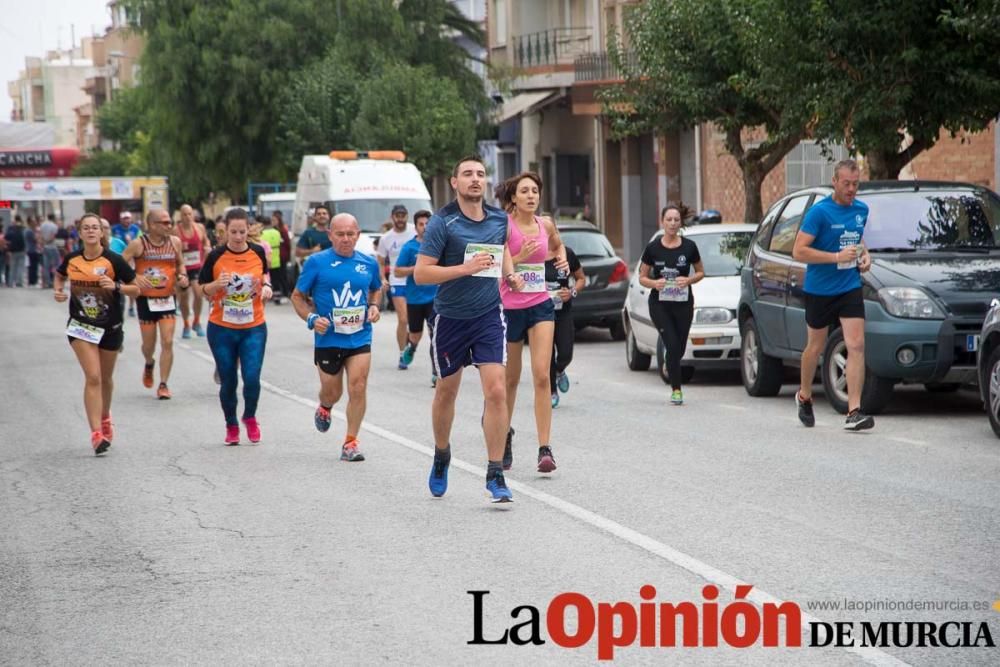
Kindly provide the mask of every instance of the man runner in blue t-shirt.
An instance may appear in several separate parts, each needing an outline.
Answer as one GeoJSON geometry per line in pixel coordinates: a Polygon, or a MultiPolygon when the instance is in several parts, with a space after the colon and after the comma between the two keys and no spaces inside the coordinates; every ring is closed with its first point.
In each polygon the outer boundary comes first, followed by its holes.
{"type": "MultiPolygon", "coordinates": [[[[393,269],[394,275],[398,278],[405,278],[405,298],[406,302],[408,337],[400,358],[400,368],[406,368],[412,363],[418,344],[422,337],[425,320],[432,337],[434,316],[433,303],[438,289],[436,285],[417,285],[414,280],[413,273],[428,221],[432,214],[425,210],[420,210],[413,215],[415,236],[406,242],[400,250],[393,269]]],[[[432,370],[431,386],[436,387],[437,376],[432,370]]],[[[433,353],[431,357],[433,367],[433,353]]]]}
{"type": "Polygon", "coordinates": [[[833,194],[813,205],[807,212],[794,243],[793,258],[808,265],[804,284],[807,333],[807,344],[801,355],[800,386],[796,396],[799,419],[807,428],[815,425],[812,402],[812,387],[815,371],[826,340],[829,327],[839,322],[847,350],[846,376],[848,399],[848,414],[843,428],[854,431],[873,428],[874,419],[860,411],[861,395],[865,375],[864,332],[865,309],[860,274],[870,269],[872,259],[861,241],[868,218],[868,205],[856,200],[860,177],[859,167],[854,160],[842,160],[835,165],[833,180],[833,194]]]}
{"type": "Polygon", "coordinates": [[[314,418],[315,428],[325,433],[331,426],[330,409],[342,397],[345,368],[348,383],[347,430],[340,460],[355,462],[364,460],[357,438],[366,409],[366,390],[371,361],[372,323],[378,321],[382,281],[377,264],[373,258],[355,251],[360,232],[356,218],[343,212],[332,219],[329,235],[333,247],[312,254],[306,261],[291,298],[293,306],[298,314],[314,332],[314,360],[320,379],[319,403],[314,418]]]}
{"type": "Polygon", "coordinates": [[[509,422],[506,405],[505,371],[506,355],[505,325],[499,291],[499,278],[503,277],[513,289],[522,289],[523,281],[514,273],[513,263],[507,251],[508,217],[503,210],[483,204],[487,170],[479,156],[467,156],[455,165],[450,183],[458,198],[434,214],[428,223],[416,262],[414,277],[417,285],[441,285],[433,303],[436,314],[432,343],[432,354],[438,379],[432,410],[432,417],[436,450],[428,485],[433,496],[440,497],[446,492],[448,467],[450,463],[450,434],[455,412],[455,403],[464,367],[471,364],[479,369],[485,405],[483,422],[488,458],[486,487],[492,503],[509,503],[513,499],[503,476],[502,459],[509,422]]]}

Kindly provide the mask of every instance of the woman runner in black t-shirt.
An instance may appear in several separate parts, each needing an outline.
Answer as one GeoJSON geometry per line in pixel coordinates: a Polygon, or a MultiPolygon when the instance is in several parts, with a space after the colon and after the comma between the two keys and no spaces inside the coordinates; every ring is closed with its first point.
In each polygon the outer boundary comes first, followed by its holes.
{"type": "Polygon", "coordinates": [[[697,246],[693,241],[678,235],[682,225],[682,215],[678,206],[668,205],[661,212],[661,225],[665,234],[650,243],[641,256],[639,283],[650,290],[649,299],[650,316],[660,335],[665,351],[665,361],[672,389],[671,404],[680,405],[684,402],[681,387],[681,360],[684,354],[693,317],[694,301],[690,286],[704,278],[704,270],[697,246]]]}
{"type": "Polygon", "coordinates": [[[570,385],[566,370],[573,357],[575,325],[572,313],[572,301],[585,286],[585,276],[580,262],[575,253],[566,245],[566,257],[569,269],[558,270],[555,265],[556,258],[548,259],[545,263],[545,277],[547,290],[555,306],[555,326],[552,357],[550,368],[550,384],[552,407],[557,407],[560,401],[559,392],[567,393],[570,385]]]}

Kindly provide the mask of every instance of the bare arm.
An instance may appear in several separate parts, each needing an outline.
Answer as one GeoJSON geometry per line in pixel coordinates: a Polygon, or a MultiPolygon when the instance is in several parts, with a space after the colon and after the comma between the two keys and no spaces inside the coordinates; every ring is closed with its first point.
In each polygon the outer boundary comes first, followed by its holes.
{"type": "Polygon", "coordinates": [[[445,267],[438,265],[439,259],[423,255],[417,255],[417,263],[414,269],[414,279],[417,284],[439,284],[473,274],[489,268],[492,260],[488,253],[479,253],[469,262],[458,265],[445,267]]]}
{"type": "Polygon", "coordinates": [[[640,262],[639,277],[639,284],[647,288],[661,290],[666,286],[666,280],[662,278],[658,279],[651,278],[651,266],[647,264],[640,262]]]}
{"type": "Polygon", "coordinates": [[[181,289],[187,289],[188,285],[188,279],[186,269],[184,265],[182,242],[178,236],[171,236],[170,240],[173,245],[175,250],[177,283],[181,289]]]}
{"type": "Polygon", "coordinates": [[[816,237],[800,230],[797,234],[793,248],[792,256],[797,261],[809,264],[832,264],[857,260],[857,250],[855,246],[851,246],[836,252],[821,251],[811,246],[816,237]]]}
{"type": "Polygon", "coordinates": [[[397,264],[393,271],[394,275],[400,278],[404,278],[414,274],[415,268],[414,266],[400,266],[397,264]]]}
{"type": "Polygon", "coordinates": [[[693,265],[695,270],[693,274],[689,276],[679,276],[677,279],[677,285],[680,287],[686,287],[701,281],[704,277],[704,271],[703,264],[700,260],[693,265]]]}

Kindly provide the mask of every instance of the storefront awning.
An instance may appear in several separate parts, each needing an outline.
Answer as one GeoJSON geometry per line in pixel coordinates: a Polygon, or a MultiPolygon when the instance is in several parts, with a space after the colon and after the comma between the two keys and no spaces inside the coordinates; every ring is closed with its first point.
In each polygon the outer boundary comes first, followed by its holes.
{"type": "Polygon", "coordinates": [[[501,123],[520,115],[544,106],[549,102],[557,98],[562,94],[559,91],[551,89],[521,93],[506,101],[500,108],[497,117],[497,123],[501,123]]]}

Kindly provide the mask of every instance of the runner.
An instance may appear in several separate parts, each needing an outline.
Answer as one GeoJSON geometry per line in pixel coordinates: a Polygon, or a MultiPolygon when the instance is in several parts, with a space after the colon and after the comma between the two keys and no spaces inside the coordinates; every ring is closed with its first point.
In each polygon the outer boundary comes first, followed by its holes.
{"type": "Polygon", "coordinates": [[[182,338],[190,339],[192,331],[200,337],[206,336],[200,321],[202,306],[202,297],[198,285],[198,276],[205,257],[211,249],[207,233],[203,224],[196,222],[194,209],[188,203],[180,207],[180,218],[175,234],[180,238],[182,245],[184,269],[191,287],[178,289],[176,295],[180,303],[180,309],[183,320],[182,338]],[[193,299],[193,320],[191,313],[193,299]]]}
{"type": "Polygon", "coordinates": [[[226,214],[226,244],[213,250],[206,259],[199,276],[203,295],[212,301],[207,332],[207,336],[221,381],[219,396],[226,423],[225,445],[238,445],[240,441],[239,424],[237,420],[237,369],[241,371],[243,383],[244,411],[242,418],[250,443],[261,441],[261,431],[255,415],[261,389],[260,378],[267,337],[264,303],[271,297],[269,268],[262,248],[248,244],[249,223],[246,210],[236,208],[226,214]]]}
{"type": "Polygon", "coordinates": [[[314,208],[312,219],[314,226],[306,228],[298,240],[295,251],[295,256],[303,260],[310,255],[332,247],[329,239],[327,226],[331,216],[329,208],[325,205],[319,205],[314,208]]]}
{"type": "Polygon", "coordinates": [[[152,388],[154,380],[155,353],[158,332],[160,341],[160,381],[156,393],[157,399],[166,400],[172,398],[168,383],[173,361],[173,340],[175,329],[175,288],[188,289],[188,277],[184,270],[181,240],[171,234],[173,223],[169,212],[164,209],[149,211],[146,220],[147,232],[129,243],[122,255],[125,260],[134,262],[137,277],[136,284],[142,289],[136,304],[142,339],[141,347],[145,362],[142,381],[145,388],[152,388]]]}
{"type": "Polygon", "coordinates": [[[110,222],[104,218],[100,218],[102,227],[102,231],[103,245],[114,253],[120,255],[122,254],[127,246],[127,243],[121,239],[112,235],[110,222]]]}
{"type": "Polygon", "coordinates": [[[273,304],[281,304],[281,295],[288,296],[287,286],[285,285],[282,258],[282,237],[280,232],[275,226],[275,215],[262,218],[263,228],[260,235],[262,245],[267,245],[270,250],[269,259],[269,266],[274,292],[273,304]]]}
{"type": "Polygon", "coordinates": [[[348,388],[347,429],[340,456],[341,460],[352,462],[364,461],[357,438],[366,409],[366,390],[371,361],[372,324],[380,319],[378,305],[382,283],[378,264],[370,257],[354,250],[361,231],[354,216],[342,212],[332,219],[330,229],[331,248],[312,255],[305,263],[291,299],[294,309],[314,332],[314,360],[320,380],[319,403],[314,416],[315,427],[321,432],[329,431],[331,423],[330,409],[342,397],[345,375],[348,388]]]}
{"type": "MultiPolygon", "coordinates": [[[[400,358],[400,367],[407,367],[412,363],[418,345],[422,337],[425,320],[433,338],[433,320],[434,316],[433,303],[437,290],[437,285],[417,285],[414,280],[413,273],[428,221],[432,215],[430,211],[420,210],[414,214],[414,229],[416,236],[405,243],[400,251],[395,264],[394,275],[398,278],[405,278],[405,292],[408,335],[408,339],[400,358]]],[[[437,377],[433,369],[433,354],[431,354],[432,371],[431,388],[436,387],[437,377]]]]}
{"type": "Polygon", "coordinates": [[[438,380],[432,410],[435,445],[435,456],[428,482],[432,496],[442,497],[447,489],[447,475],[451,457],[450,436],[463,368],[471,363],[479,369],[484,401],[483,427],[488,458],[486,488],[493,503],[510,503],[513,497],[505,482],[502,466],[504,439],[509,423],[506,407],[504,366],[506,362],[505,327],[497,279],[503,276],[516,289],[523,286],[520,278],[514,274],[512,261],[505,249],[508,225],[505,211],[483,204],[486,175],[485,166],[479,156],[468,156],[454,166],[451,184],[458,198],[434,214],[428,223],[415,267],[414,278],[418,285],[441,285],[433,303],[436,314],[431,348],[438,380]]]}
{"type": "Polygon", "coordinates": [[[137,296],[140,289],[134,284],[135,272],[122,257],[111,252],[102,246],[102,225],[99,216],[88,213],[81,217],[78,225],[83,247],[67,256],[56,270],[54,281],[54,300],[60,303],[69,301],[69,318],[66,333],[85,377],[84,406],[91,433],[91,445],[96,455],[102,455],[111,445],[115,433],[111,413],[114,368],[123,339],[123,309],[122,294],[137,296]],[[70,294],[63,292],[67,279],[70,283],[70,294]]]}
{"type": "Polygon", "coordinates": [[[833,180],[834,193],[814,204],[806,213],[793,248],[793,258],[807,264],[804,286],[807,333],[807,344],[801,355],[800,374],[801,383],[796,399],[799,419],[807,428],[815,425],[812,401],[812,387],[815,371],[831,326],[840,323],[848,355],[846,370],[848,401],[848,412],[844,426],[845,430],[857,431],[874,428],[874,419],[860,410],[865,371],[864,336],[865,309],[860,274],[871,269],[871,260],[862,238],[868,219],[869,207],[856,199],[860,178],[859,165],[848,158],[835,164],[833,180]]]}
{"type": "Polygon", "coordinates": [[[696,243],[679,235],[682,224],[682,213],[679,207],[669,204],[661,212],[661,225],[665,233],[647,245],[641,257],[639,283],[650,290],[648,299],[650,316],[660,335],[664,348],[665,360],[672,389],[670,401],[674,405],[683,405],[683,398],[681,379],[681,359],[684,355],[693,318],[694,301],[690,286],[704,278],[704,270],[696,243]]]}
{"type": "Polygon", "coordinates": [[[578,258],[569,246],[565,246],[568,269],[557,269],[555,259],[550,259],[545,262],[546,285],[555,310],[555,327],[552,358],[549,375],[552,407],[557,407],[560,401],[559,392],[566,394],[569,390],[570,384],[566,369],[572,360],[575,340],[575,325],[572,313],[572,301],[585,286],[586,278],[578,258]]]}
{"type": "MultiPolygon", "coordinates": [[[[524,342],[528,341],[534,393],[534,411],[538,440],[537,471],[550,474],[557,468],[550,445],[552,412],[551,395],[548,390],[554,335],[554,305],[546,289],[544,262],[549,255],[554,256],[556,266],[566,269],[565,248],[552,220],[536,216],[543,182],[536,173],[524,172],[507,180],[504,184],[501,202],[509,214],[509,250],[512,256],[515,271],[523,281],[523,291],[515,292],[504,283],[500,285],[505,317],[508,360],[506,370],[506,399],[508,419],[512,420],[521,373],[524,342]]],[[[508,428],[503,459],[504,470],[510,469],[513,461],[512,450],[514,428],[508,428]]]]}
{"type": "Polygon", "coordinates": [[[392,207],[391,216],[392,227],[380,237],[377,247],[376,256],[380,269],[380,275],[389,274],[387,287],[393,308],[397,316],[396,338],[400,354],[398,370],[406,370],[409,364],[404,361],[404,354],[408,339],[406,287],[407,282],[405,278],[395,274],[394,270],[401,250],[406,243],[415,236],[415,230],[407,224],[408,211],[405,206],[398,204],[392,207]]]}

